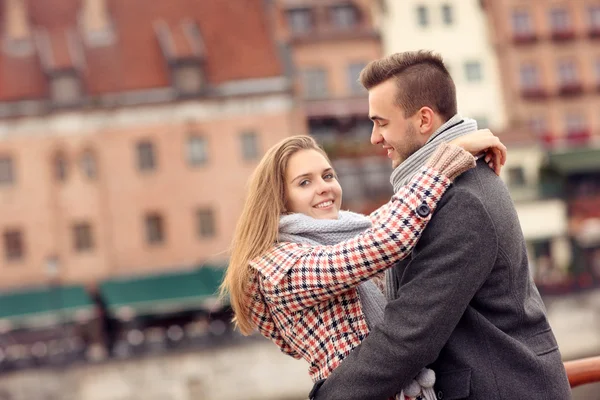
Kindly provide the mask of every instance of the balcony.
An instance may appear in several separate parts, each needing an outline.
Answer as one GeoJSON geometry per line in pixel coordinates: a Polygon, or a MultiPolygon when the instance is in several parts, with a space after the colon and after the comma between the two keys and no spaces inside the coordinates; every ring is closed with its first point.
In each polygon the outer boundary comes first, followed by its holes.
{"type": "Polygon", "coordinates": [[[572,28],[567,28],[565,29],[555,30],[551,32],[551,39],[556,42],[562,42],[569,41],[575,39],[576,35],[574,29],[572,28]]]}
{"type": "Polygon", "coordinates": [[[559,91],[559,95],[565,97],[571,97],[581,95],[583,92],[583,87],[581,83],[577,82],[572,82],[568,83],[564,83],[560,85],[559,91]]]}
{"type": "Polygon", "coordinates": [[[566,145],[569,147],[585,147],[590,143],[591,139],[591,133],[589,129],[581,129],[579,130],[574,130],[567,133],[566,140],[566,145]]]}
{"type": "Polygon", "coordinates": [[[375,28],[362,25],[356,25],[355,27],[347,29],[335,27],[328,24],[322,24],[311,27],[313,28],[308,31],[298,32],[290,31],[290,37],[293,43],[303,43],[327,40],[338,40],[361,39],[374,39],[379,40],[380,34],[375,28]]]}
{"type": "Polygon", "coordinates": [[[531,100],[542,100],[548,98],[549,95],[546,89],[541,87],[528,87],[526,88],[522,88],[521,90],[521,94],[524,99],[531,100]]]}
{"type": "Polygon", "coordinates": [[[321,118],[339,118],[351,116],[357,116],[366,117],[368,114],[368,101],[366,96],[359,96],[361,97],[341,98],[311,99],[306,99],[304,102],[305,115],[310,119],[321,118]]]}
{"type": "Polygon", "coordinates": [[[592,39],[600,39],[600,26],[591,26],[588,31],[588,37],[592,39]]]}
{"type": "Polygon", "coordinates": [[[547,149],[566,148],[574,148],[587,147],[591,141],[591,133],[589,129],[581,129],[577,130],[573,130],[565,134],[565,136],[558,136],[550,132],[543,133],[539,136],[542,146],[547,149]]]}
{"type": "Polygon", "coordinates": [[[536,42],[537,42],[538,38],[536,33],[534,32],[514,32],[513,35],[513,42],[517,45],[532,44],[536,42]]]}

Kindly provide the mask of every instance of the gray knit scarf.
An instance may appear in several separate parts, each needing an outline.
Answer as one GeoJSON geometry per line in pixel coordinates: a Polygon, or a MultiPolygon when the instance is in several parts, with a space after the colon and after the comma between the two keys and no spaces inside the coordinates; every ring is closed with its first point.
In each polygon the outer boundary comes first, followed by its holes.
{"type": "MultiPolygon", "coordinates": [[[[279,241],[286,242],[303,243],[313,245],[334,245],[357,236],[372,226],[369,218],[363,215],[347,211],[340,211],[338,219],[334,220],[328,219],[316,219],[301,213],[288,214],[280,217],[279,228],[279,241]]],[[[360,301],[368,326],[371,330],[377,324],[383,322],[383,314],[386,301],[383,294],[370,279],[357,286],[360,301]]]]}
{"type": "MultiPolygon", "coordinates": [[[[392,173],[390,180],[396,192],[403,186],[409,183],[412,178],[426,163],[430,157],[441,143],[449,141],[477,130],[477,123],[474,119],[463,118],[458,114],[456,114],[434,132],[428,140],[425,145],[409,157],[396,168],[392,173]]],[[[388,301],[395,299],[398,293],[397,282],[396,283],[397,273],[393,267],[386,271],[386,296],[388,301]]]]}
{"type": "MultiPolygon", "coordinates": [[[[285,242],[304,243],[312,245],[334,245],[357,236],[372,226],[369,218],[363,215],[347,211],[340,211],[338,220],[315,219],[302,213],[287,214],[280,217],[279,228],[279,242],[285,242]]],[[[371,280],[366,280],[357,287],[359,298],[369,329],[383,322],[384,309],[386,301],[383,294],[371,280]]],[[[425,367],[395,398],[405,400],[405,395],[413,399],[436,400],[436,396],[434,391],[435,373],[425,367]]]]}

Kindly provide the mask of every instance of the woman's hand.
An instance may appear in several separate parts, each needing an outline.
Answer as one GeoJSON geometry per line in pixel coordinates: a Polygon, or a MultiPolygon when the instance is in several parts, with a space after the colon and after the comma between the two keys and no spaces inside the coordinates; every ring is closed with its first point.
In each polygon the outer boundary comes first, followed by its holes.
{"type": "Polygon", "coordinates": [[[475,132],[460,137],[450,142],[450,143],[461,147],[475,156],[485,153],[485,160],[498,176],[502,168],[506,161],[507,150],[505,145],[488,129],[482,129],[475,132]]]}

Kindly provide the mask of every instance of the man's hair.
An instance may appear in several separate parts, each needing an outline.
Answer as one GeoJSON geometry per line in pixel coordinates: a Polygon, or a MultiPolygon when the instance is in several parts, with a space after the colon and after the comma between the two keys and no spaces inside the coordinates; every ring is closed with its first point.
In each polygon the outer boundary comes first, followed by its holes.
{"type": "Polygon", "coordinates": [[[422,107],[426,106],[431,108],[441,116],[445,122],[457,113],[456,89],[453,81],[445,65],[441,56],[431,51],[420,50],[397,53],[371,62],[361,71],[359,79],[361,84],[368,90],[390,79],[395,79],[397,86],[396,104],[404,109],[405,118],[411,116],[422,107]]]}

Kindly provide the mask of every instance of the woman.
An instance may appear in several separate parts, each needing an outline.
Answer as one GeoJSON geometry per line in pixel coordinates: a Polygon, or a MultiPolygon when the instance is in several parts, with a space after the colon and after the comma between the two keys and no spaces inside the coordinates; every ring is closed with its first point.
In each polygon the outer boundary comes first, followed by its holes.
{"type": "Polygon", "coordinates": [[[310,363],[309,373],[314,382],[327,377],[337,366],[368,334],[369,328],[382,312],[380,292],[374,291],[370,279],[381,275],[383,271],[410,254],[443,194],[456,176],[475,166],[473,155],[491,148],[486,159],[497,171],[504,162],[505,148],[489,131],[480,131],[439,146],[425,167],[405,186],[392,196],[391,200],[368,217],[348,212],[340,212],[342,191],[327,156],[309,136],[297,136],[286,139],[271,148],[260,162],[252,178],[247,199],[235,232],[230,261],[222,287],[222,294],[228,294],[235,316],[234,321],[243,334],[251,334],[256,327],[262,335],[270,339],[285,353],[297,359],[303,358],[310,363]],[[425,203],[432,212],[423,217],[416,209],[425,203]]]}

